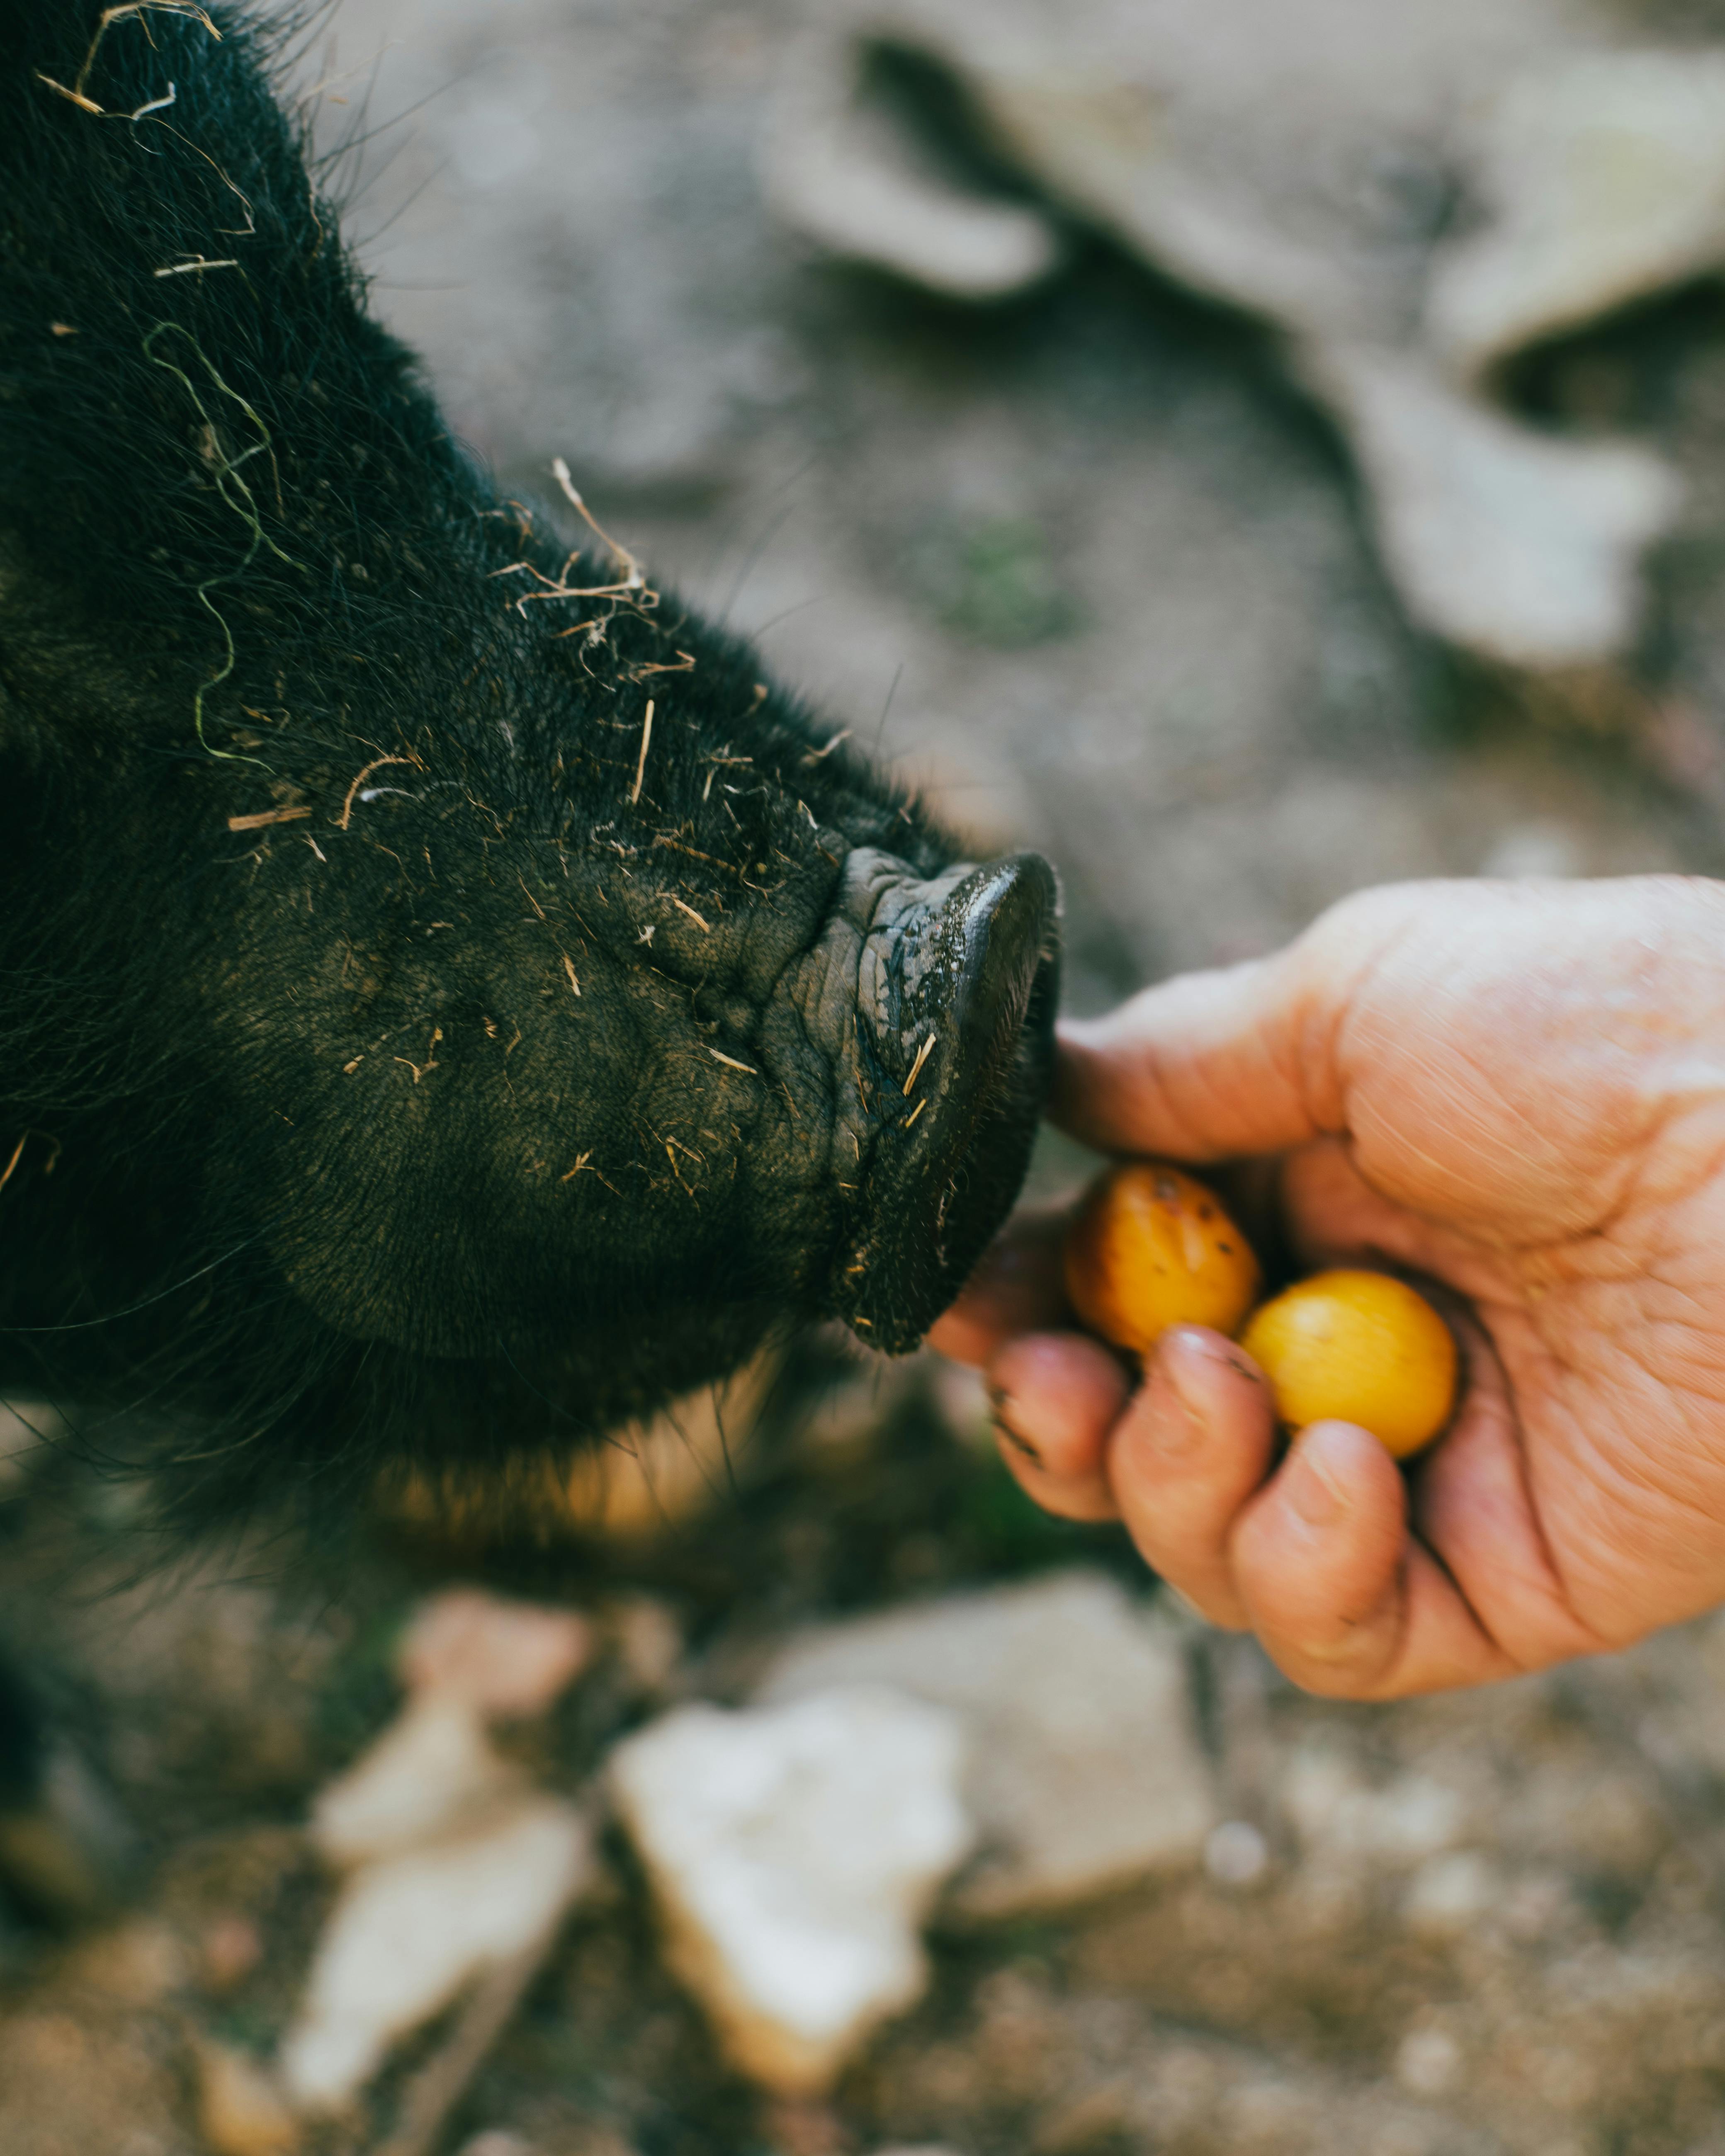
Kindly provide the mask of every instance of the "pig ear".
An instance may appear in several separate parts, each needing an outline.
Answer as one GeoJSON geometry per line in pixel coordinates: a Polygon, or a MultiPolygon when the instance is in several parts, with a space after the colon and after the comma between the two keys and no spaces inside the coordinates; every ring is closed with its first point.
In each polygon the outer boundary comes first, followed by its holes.
{"type": "Polygon", "coordinates": [[[1053,870],[1039,855],[1024,854],[980,868],[963,881],[918,938],[923,947],[899,976],[916,982],[901,1014],[900,1038],[916,1042],[914,1081],[907,1095],[894,1099],[865,1197],[864,1229],[836,1269],[835,1310],[868,1343],[891,1354],[909,1352],[952,1300],[1010,1209],[1021,1185],[1053,1068],[1053,1027],[1058,998],[1058,891],[1053,870]]]}

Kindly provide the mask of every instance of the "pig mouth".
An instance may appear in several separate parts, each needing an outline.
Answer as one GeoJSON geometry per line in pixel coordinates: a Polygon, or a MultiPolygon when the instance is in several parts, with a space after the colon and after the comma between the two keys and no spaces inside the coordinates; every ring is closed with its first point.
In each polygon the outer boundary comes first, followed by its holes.
{"type": "Polygon", "coordinates": [[[921,918],[906,921],[896,936],[862,1015],[878,1050],[875,1152],[861,1209],[865,1228],[850,1241],[835,1269],[830,1309],[870,1344],[891,1355],[910,1352],[955,1297],[1018,1198],[1052,1074],[1059,987],[1058,889],[1052,868],[1039,855],[1025,852],[966,872],[921,918]]]}

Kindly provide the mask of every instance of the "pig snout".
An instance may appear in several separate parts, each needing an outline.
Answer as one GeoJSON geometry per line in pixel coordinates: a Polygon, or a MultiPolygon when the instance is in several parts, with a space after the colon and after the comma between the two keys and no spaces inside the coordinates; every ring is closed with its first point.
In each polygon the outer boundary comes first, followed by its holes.
{"type": "Polygon", "coordinates": [[[834,1150],[842,1178],[846,1138],[864,1173],[855,1214],[826,1287],[827,1308],[889,1354],[910,1350],[950,1301],[1007,1213],[1022,1181],[1051,1068],[1058,979],[1056,881],[1047,862],[1029,852],[981,866],[962,861],[932,880],[907,875],[887,858],[860,849],[849,861],[835,932],[858,937],[855,1005],[840,1034],[846,1062],[834,1150]],[[858,1132],[869,1125],[874,1142],[866,1150],[858,1132]]]}

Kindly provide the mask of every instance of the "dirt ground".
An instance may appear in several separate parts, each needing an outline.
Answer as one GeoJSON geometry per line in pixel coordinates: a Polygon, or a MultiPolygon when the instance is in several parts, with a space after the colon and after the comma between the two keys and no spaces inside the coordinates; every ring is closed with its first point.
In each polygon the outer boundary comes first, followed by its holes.
{"type": "MultiPolygon", "coordinates": [[[[1690,487],[1616,729],[1589,732],[1423,644],[1399,619],[1363,536],[1347,461],[1257,335],[1091,242],[1040,297],[980,313],[946,307],[819,261],[767,217],[752,161],[793,0],[348,0],[309,60],[350,102],[326,117],[372,138],[339,167],[382,312],[422,351],[461,431],[515,488],[543,496],[550,458],[566,455],[602,521],[696,603],[722,613],[986,844],[1042,847],[1065,886],[1070,1007],[1089,1011],[1168,970],[1266,950],[1351,887],[1412,875],[1725,869],[1725,293],[1702,287],[1526,362],[1515,394],[1552,424],[1630,429],[1665,449],[1690,487]]],[[[1269,1866],[1246,1887],[1197,1871],[1055,1919],[935,1938],[936,1984],[820,2106],[773,2107],[721,2070],[699,2019],[660,1967],[641,1887],[623,1850],[452,2122],[445,2145],[510,2134],[538,2156],[847,2156],[926,2143],[968,2156],[1725,2156],[1725,1620],[1707,1620],[1629,1656],[1458,1701],[1338,1709],[1293,1694],[1250,1645],[1190,1628],[1192,1686],[1229,1816],[1262,1835],[1269,1866]]],[[[713,1511],[649,1549],[441,1554],[377,1535],[356,1547],[336,1598],[291,1582],[272,1548],[228,1552],[202,1574],[113,1585],[150,1557],[129,1492],[58,1462],[0,1502],[0,1628],[31,1650],[136,1837],[137,1897],[121,1920],[57,1947],[0,1928],[0,2147],[7,2156],[190,2156],[200,2148],[193,2061],[207,2038],[265,2055],[282,2030],[329,1891],[299,1833],[311,1794],[380,1728],[393,1702],[388,1645],[415,1594],[458,1575],[614,1612],[624,1595],[653,1596],[685,1639],[685,1686],[734,1697],[761,1645],[806,1619],[1083,1559],[1142,1583],[1117,1536],[1041,1522],[941,1404],[932,1374],[887,1386],[838,1446],[798,1435],[833,1363],[814,1347],[713,1511]]],[[[523,1743],[546,1778],[576,1789],[651,1701],[614,1652],[523,1743]]],[[[330,2149],[380,2140],[414,2052],[330,2149]]],[[[1076,1163],[1050,1144],[1038,1173],[1055,1185],[1076,1163]]]]}

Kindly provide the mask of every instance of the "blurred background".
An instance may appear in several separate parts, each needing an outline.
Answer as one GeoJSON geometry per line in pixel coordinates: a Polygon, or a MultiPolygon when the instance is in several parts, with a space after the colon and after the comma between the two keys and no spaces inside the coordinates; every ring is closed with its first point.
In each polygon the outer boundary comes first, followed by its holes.
{"type": "MultiPolygon", "coordinates": [[[[381,316],[419,352],[458,431],[519,497],[544,505],[561,455],[603,525],[987,847],[1039,846],[1064,880],[1070,1009],[1093,1011],[1164,973],[1270,950],[1350,888],[1407,876],[1720,873],[1725,835],[1725,3],[1693,0],[343,0],[299,47],[295,78],[381,316]]],[[[480,2156],[1725,2156],[1725,1628],[1711,1619],[1629,1656],[1459,1701],[1338,1710],[1294,1696],[1255,1650],[1157,1604],[1117,1537],[1040,1522],[996,1466],[977,1392],[927,1362],[880,1370],[815,1341],[774,1382],[753,1439],[684,1419],[643,1500],[576,1495],[567,1546],[524,1553],[397,1521],[354,1555],[338,1602],[310,1603],[256,1550],[200,1577],[136,1584],[137,1501],[0,1428],[0,1625],[29,1648],[66,1735],[50,1823],[75,1876],[12,1836],[16,1907],[0,1930],[0,2142],[9,2156],[286,2156],[294,2148],[480,2156]],[[1078,1624],[1055,1686],[1091,1703],[1090,1782],[1128,1822],[1127,1851],[983,1913],[961,1892],[937,1902],[922,1996],[813,2095],[737,2070],[662,1959],[646,1846],[602,1824],[592,1878],[416,2143],[412,2090],[478,2024],[424,2015],[345,2112],[300,2116],[271,2076],[338,1889],[306,1810],[415,1695],[401,1628],[426,1593],[471,1578],[579,1614],[576,1675],[496,1740],[521,1775],[586,1803],[615,1741],[683,1699],[751,1700],[789,1639],[906,1603],[939,1629],[975,1593],[1055,1591],[1072,1571],[1115,1583],[1178,1699],[1128,1743],[1130,1670],[1078,1624]],[[1147,1745],[1199,1800],[1137,1781],[1147,1745]]],[[[1058,1743],[1009,1668],[988,1708],[1031,1757],[1058,1743]]],[[[1053,1188],[1080,1164],[1051,1145],[1036,1172],[1053,1188]]]]}

